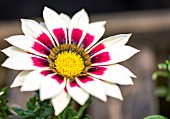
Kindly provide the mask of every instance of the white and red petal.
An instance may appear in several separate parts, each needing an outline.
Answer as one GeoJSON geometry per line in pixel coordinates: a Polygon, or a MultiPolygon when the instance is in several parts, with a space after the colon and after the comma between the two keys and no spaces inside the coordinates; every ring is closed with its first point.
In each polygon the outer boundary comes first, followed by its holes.
{"type": "Polygon", "coordinates": [[[30,72],[25,79],[21,89],[21,91],[35,91],[40,89],[41,83],[43,79],[45,76],[50,74],[53,73],[51,70],[47,69],[41,69],[39,70],[35,70],[30,72]]]}
{"type": "Polygon", "coordinates": [[[87,100],[88,100],[89,96],[89,94],[82,89],[77,83],[76,81],[67,80],[67,90],[69,94],[75,101],[81,105],[84,105],[87,100]]]}
{"type": "Polygon", "coordinates": [[[56,96],[58,94],[63,90],[64,90],[66,83],[66,79],[57,74],[52,74],[47,76],[43,79],[40,89],[40,98],[42,101],[46,99],[52,98],[56,96]]]}
{"type": "Polygon", "coordinates": [[[56,42],[59,46],[59,44],[67,43],[67,32],[66,25],[59,15],[54,11],[52,9],[45,7],[43,13],[44,20],[47,27],[51,34],[54,38],[56,42]]]}
{"type": "Polygon", "coordinates": [[[104,39],[95,45],[90,49],[89,50],[88,52],[91,56],[97,52],[101,50],[106,48],[118,46],[122,46],[126,44],[128,41],[131,35],[132,34],[120,34],[118,35],[112,36],[104,39]]]}
{"type": "Polygon", "coordinates": [[[119,84],[124,85],[132,85],[133,83],[132,79],[131,78],[131,77],[133,73],[131,73],[128,69],[120,65],[116,64],[115,65],[103,66],[99,66],[91,67],[93,68],[89,69],[88,74],[96,78],[104,80],[110,82],[119,84]],[[128,70],[128,74],[127,71],[127,69],[128,70]]]}
{"type": "Polygon", "coordinates": [[[67,30],[69,28],[70,20],[71,20],[69,16],[63,13],[60,13],[60,17],[64,22],[66,26],[67,30]]]}
{"type": "Polygon", "coordinates": [[[22,31],[23,31],[25,35],[30,36],[36,39],[42,43],[43,44],[50,49],[52,49],[55,45],[53,40],[51,36],[47,30],[48,29],[46,29],[41,25],[35,21],[34,20],[22,19],[21,18],[22,26],[22,31]]]}
{"type": "Polygon", "coordinates": [[[81,44],[81,48],[82,47],[86,50],[87,50],[97,42],[103,35],[105,31],[105,27],[104,26],[106,23],[106,21],[100,21],[102,22],[98,22],[90,23],[88,29],[87,33],[84,38],[81,44]]]}
{"type": "Polygon", "coordinates": [[[101,81],[100,81],[97,79],[93,78],[89,76],[84,76],[76,78],[76,80],[77,84],[87,92],[96,97],[105,102],[106,101],[107,101],[106,93],[105,90],[104,86],[101,81]]]}
{"type": "Polygon", "coordinates": [[[116,46],[118,47],[114,47],[106,48],[96,53],[92,56],[91,55],[91,60],[92,66],[107,65],[118,63],[124,61],[128,59],[132,56],[138,52],[140,51],[132,47],[128,46],[116,46]]]}
{"type": "Polygon", "coordinates": [[[44,58],[29,54],[24,54],[26,55],[19,55],[15,57],[10,57],[7,59],[6,60],[2,65],[3,66],[7,68],[13,69],[16,70],[32,70],[42,68],[46,68],[50,67],[47,65],[49,65],[47,60],[44,58]]]}
{"type": "Polygon", "coordinates": [[[104,86],[105,86],[106,94],[111,97],[117,98],[121,100],[123,100],[123,99],[120,89],[116,84],[105,82],[103,82],[104,86]]]}
{"type": "Polygon", "coordinates": [[[50,49],[49,49],[44,45],[40,42],[35,40],[35,39],[29,36],[19,35],[15,35],[17,36],[12,36],[6,39],[4,39],[10,43],[10,44],[15,46],[26,51],[34,54],[37,55],[41,56],[46,57],[49,55],[50,51],[50,49]]]}
{"type": "Polygon", "coordinates": [[[11,46],[2,50],[1,51],[9,57],[14,57],[18,55],[22,55],[27,53],[27,52],[21,49],[14,46],[11,46]]]}
{"type": "Polygon", "coordinates": [[[21,71],[17,76],[14,81],[10,87],[12,88],[16,87],[24,85],[23,84],[25,79],[30,72],[31,71],[21,71]]]}
{"type": "Polygon", "coordinates": [[[59,115],[67,106],[69,103],[71,98],[69,94],[64,90],[62,91],[56,96],[52,98],[52,104],[54,108],[55,111],[55,115],[59,115]]]}
{"type": "Polygon", "coordinates": [[[76,13],[72,18],[70,22],[69,29],[68,33],[69,41],[70,44],[74,44],[79,46],[84,38],[86,34],[88,27],[89,23],[89,19],[87,14],[85,10],[83,8],[82,10],[76,13]]]}

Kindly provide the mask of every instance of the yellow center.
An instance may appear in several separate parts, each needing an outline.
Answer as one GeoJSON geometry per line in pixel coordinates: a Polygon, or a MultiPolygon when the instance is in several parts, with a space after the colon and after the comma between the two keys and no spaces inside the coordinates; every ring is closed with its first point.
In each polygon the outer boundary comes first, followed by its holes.
{"type": "Polygon", "coordinates": [[[72,77],[77,75],[81,73],[85,66],[84,67],[84,62],[81,56],[78,54],[74,52],[70,51],[68,52],[69,51],[65,51],[57,55],[57,57],[55,61],[56,70],[62,75],[69,77],[72,77]]]}

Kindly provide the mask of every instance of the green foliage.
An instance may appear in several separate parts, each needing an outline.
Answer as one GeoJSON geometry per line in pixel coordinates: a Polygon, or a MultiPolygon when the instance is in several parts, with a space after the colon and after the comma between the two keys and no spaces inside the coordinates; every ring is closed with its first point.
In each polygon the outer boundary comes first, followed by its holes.
{"type": "Polygon", "coordinates": [[[50,100],[41,101],[39,97],[40,97],[38,92],[37,91],[33,98],[30,98],[29,102],[27,102],[27,109],[26,111],[19,108],[11,108],[23,119],[91,119],[89,115],[86,115],[83,117],[84,112],[92,101],[90,97],[86,104],[79,108],[79,111],[75,111],[72,107],[73,101],[70,102],[70,103],[60,115],[56,116],[55,115],[54,109],[52,105],[50,100]]]}
{"type": "MultiPolygon", "coordinates": [[[[30,98],[29,102],[27,102],[27,110],[25,110],[15,107],[10,108],[15,111],[22,119],[91,119],[90,115],[86,114],[85,116],[84,113],[84,112],[92,102],[92,98],[90,97],[86,104],[77,109],[79,110],[77,111],[72,108],[73,106],[73,101],[70,101],[70,103],[60,115],[56,116],[55,115],[54,109],[51,103],[51,100],[47,100],[43,101],[40,100],[40,97],[38,92],[36,92],[34,96],[35,97],[30,98]]],[[[8,93],[7,88],[2,88],[0,91],[0,119],[9,119],[9,115],[11,115],[10,110],[9,112],[10,107],[9,109],[7,102],[8,104],[7,95],[8,93]]]]}
{"type": "Polygon", "coordinates": [[[166,99],[166,101],[170,101],[170,61],[168,60],[167,60],[163,63],[158,64],[158,66],[159,70],[154,72],[152,76],[152,77],[154,80],[162,78],[165,78],[166,80],[166,84],[159,86],[156,88],[155,93],[158,97],[165,97],[166,99]]]}
{"type": "Polygon", "coordinates": [[[150,115],[152,116],[148,116],[143,119],[169,119],[161,115],[150,115]]]}
{"type": "Polygon", "coordinates": [[[36,93],[32,99],[31,97],[28,103],[27,101],[27,109],[26,111],[19,108],[12,108],[18,115],[22,117],[22,119],[55,119],[55,118],[57,119],[57,117],[54,116],[54,110],[51,104],[50,100],[40,101],[39,95],[40,94],[36,92],[36,93]]]}
{"type": "Polygon", "coordinates": [[[8,92],[6,87],[1,89],[0,90],[0,119],[8,119],[8,117],[11,113],[10,114],[9,108],[7,104],[8,102],[7,98],[8,92]]]}

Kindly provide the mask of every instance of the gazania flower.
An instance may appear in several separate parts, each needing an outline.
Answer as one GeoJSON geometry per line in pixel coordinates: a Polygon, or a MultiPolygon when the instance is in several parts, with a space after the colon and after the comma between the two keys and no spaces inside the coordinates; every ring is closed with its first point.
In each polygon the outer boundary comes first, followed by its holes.
{"type": "Polygon", "coordinates": [[[106,102],[108,96],[114,97],[122,100],[122,96],[119,87],[115,84],[126,85],[133,84],[131,77],[135,77],[135,75],[122,65],[116,64],[126,60],[138,52],[138,50],[129,46],[125,45],[132,34],[123,34],[109,37],[98,42],[105,30],[104,26],[106,22],[104,21],[94,22],[89,24],[89,19],[87,14],[84,9],[75,14],[72,19],[63,13],[59,14],[50,9],[45,7],[43,14],[45,25],[40,24],[33,20],[22,19],[22,30],[25,35],[17,35],[4,39],[12,45],[2,51],[9,57],[2,65],[3,66],[11,69],[22,70],[16,78],[11,87],[21,86],[21,91],[33,91],[40,90],[40,100],[51,99],[56,115],[60,114],[68,104],[71,98],[81,105],[85,104],[90,95],[98,98],[106,102]]]}

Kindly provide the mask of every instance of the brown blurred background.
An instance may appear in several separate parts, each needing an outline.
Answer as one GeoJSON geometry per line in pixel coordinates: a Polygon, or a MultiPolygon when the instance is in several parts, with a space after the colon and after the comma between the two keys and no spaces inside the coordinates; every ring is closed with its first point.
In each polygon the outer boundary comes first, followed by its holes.
{"type": "MultiPolygon", "coordinates": [[[[10,45],[4,41],[4,38],[8,37],[15,34],[22,34],[20,22],[20,18],[29,18],[31,19],[42,18],[42,11],[45,5],[59,12],[63,12],[69,14],[71,17],[78,9],[85,8],[89,14],[92,21],[101,20],[107,20],[105,36],[104,34],[103,38],[108,36],[123,33],[131,33],[133,34],[128,44],[133,46],[142,51],[127,61],[122,63],[124,65],[136,74],[138,78],[134,79],[134,86],[121,86],[122,94],[123,92],[124,101],[120,101],[116,99],[112,98],[108,98],[108,102],[104,103],[97,99],[95,99],[88,112],[92,115],[93,119],[142,119],[146,116],[152,114],[159,113],[169,118],[170,118],[170,114],[168,110],[170,110],[170,103],[163,104],[161,100],[154,95],[154,90],[157,83],[151,79],[152,74],[157,68],[157,63],[164,62],[165,59],[167,59],[170,53],[170,0],[150,0],[148,1],[140,0],[72,0],[74,1],[67,0],[48,0],[0,0],[0,49],[6,48],[10,45]]],[[[14,89],[10,89],[10,93],[9,97],[10,101],[10,104],[15,104],[19,105],[25,109],[25,102],[33,93],[21,93],[18,87],[14,89]]],[[[18,72],[4,68],[0,66],[0,87],[5,86],[10,86],[18,72]]],[[[6,58],[4,54],[0,52],[0,64],[2,64],[6,58]]]]}

